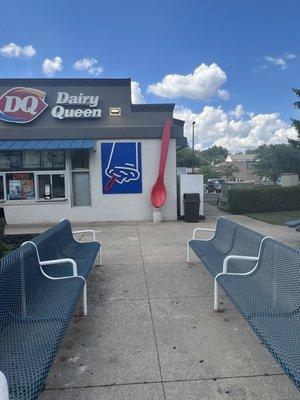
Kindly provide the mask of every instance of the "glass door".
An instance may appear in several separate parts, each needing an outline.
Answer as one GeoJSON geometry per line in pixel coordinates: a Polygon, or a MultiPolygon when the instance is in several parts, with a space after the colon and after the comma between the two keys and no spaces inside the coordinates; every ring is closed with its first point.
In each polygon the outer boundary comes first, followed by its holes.
{"type": "Polygon", "coordinates": [[[89,206],[90,204],[90,185],[89,172],[83,171],[79,171],[77,172],[73,172],[72,175],[73,200],[73,206],[89,206]]]}

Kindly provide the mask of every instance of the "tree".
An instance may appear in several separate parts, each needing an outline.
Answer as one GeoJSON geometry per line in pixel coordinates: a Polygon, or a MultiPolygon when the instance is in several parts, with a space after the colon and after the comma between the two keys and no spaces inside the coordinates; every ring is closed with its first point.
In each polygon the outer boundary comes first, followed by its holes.
{"type": "Polygon", "coordinates": [[[221,174],[220,171],[217,170],[217,168],[211,165],[202,165],[197,171],[197,173],[202,174],[203,174],[204,178],[204,182],[207,182],[208,179],[216,179],[221,178],[221,174]]]}
{"type": "Polygon", "coordinates": [[[228,155],[228,150],[225,148],[221,146],[217,146],[215,145],[203,151],[202,150],[202,155],[211,163],[217,164],[220,163],[224,162],[226,158],[228,155]]]}
{"type": "MultiPolygon", "coordinates": [[[[298,134],[298,140],[288,139],[289,143],[294,147],[300,149],[300,121],[298,120],[292,119],[291,118],[293,127],[295,128],[298,134]]],[[[294,105],[296,109],[300,109],[300,101],[296,101],[294,104],[294,105]]],[[[295,91],[296,96],[300,97],[300,89],[293,89],[294,93],[295,91]]]]}
{"type": "MultiPolygon", "coordinates": [[[[193,158],[192,154],[192,150],[189,146],[185,148],[180,150],[177,154],[177,166],[180,167],[187,167],[191,168],[192,166],[192,162],[193,158]]],[[[206,162],[205,161],[200,151],[195,150],[194,155],[194,157],[195,167],[199,167],[199,166],[204,164],[206,162]]]]}
{"type": "Polygon", "coordinates": [[[290,144],[278,144],[274,145],[264,145],[259,147],[256,152],[255,163],[253,164],[255,173],[261,177],[265,177],[269,178],[272,182],[276,183],[278,179],[282,173],[300,173],[300,154],[299,150],[290,144]]]}
{"type": "Polygon", "coordinates": [[[239,171],[237,167],[232,163],[231,163],[227,162],[229,163],[224,163],[218,166],[218,171],[219,169],[220,174],[226,178],[226,180],[232,179],[234,177],[234,173],[238,172],[239,171]]]}
{"type": "MultiPolygon", "coordinates": [[[[205,165],[209,165],[216,164],[226,161],[225,160],[228,154],[228,150],[221,146],[213,146],[203,151],[195,150],[194,153],[195,168],[205,165]]],[[[177,152],[177,167],[192,167],[192,161],[193,157],[192,154],[192,150],[189,146],[177,152]]]]}

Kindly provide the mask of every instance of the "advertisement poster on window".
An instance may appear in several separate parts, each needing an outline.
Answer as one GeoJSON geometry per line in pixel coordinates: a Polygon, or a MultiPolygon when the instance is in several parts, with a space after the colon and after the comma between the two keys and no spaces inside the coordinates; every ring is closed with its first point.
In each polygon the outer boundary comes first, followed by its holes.
{"type": "Polygon", "coordinates": [[[22,188],[21,186],[22,192],[22,198],[25,199],[32,199],[35,197],[34,184],[33,180],[29,180],[30,179],[26,180],[22,180],[22,188]]]}
{"type": "Polygon", "coordinates": [[[101,144],[102,172],[102,188],[103,194],[117,194],[138,193],[142,193],[142,171],[141,148],[141,142],[109,142],[101,144]]]}
{"type": "Polygon", "coordinates": [[[9,198],[12,200],[18,199],[22,199],[21,182],[20,180],[10,180],[9,183],[9,198]]]}
{"type": "Polygon", "coordinates": [[[7,184],[7,196],[8,200],[29,200],[35,198],[34,175],[31,173],[13,173],[11,174],[6,174],[7,184]]]}

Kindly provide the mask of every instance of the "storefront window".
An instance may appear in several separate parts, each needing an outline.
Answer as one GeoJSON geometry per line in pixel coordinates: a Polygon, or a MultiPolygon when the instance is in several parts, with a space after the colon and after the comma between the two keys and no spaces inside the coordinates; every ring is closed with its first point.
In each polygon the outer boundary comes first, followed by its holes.
{"type": "Polygon", "coordinates": [[[6,170],[10,169],[10,158],[9,153],[0,153],[0,169],[2,170],[6,170]]]}
{"type": "Polygon", "coordinates": [[[87,150],[77,150],[71,152],[71,156],[72,170],[77,169],[89,169],[89,151],[87,150]]]}
{"type": "Polygon", "coordinates": [[[35,199],[34,173],[13,173],[11,174],[6,174],[7,199],[8,200],[24,200],[35,199]]]}
{"type": "Polygon", "coordinates": [[[10,166],[9,170],[10,169],[20,169],[22,166],[22,154],[19,152],[13,152],[9,154],[10,166]]]}
{"type": "Polygon", "coordinates": [[[41,168],[44,169],[52,169],[52,151],[41,151],[41,168]]]}
{"type": "Polygon", "coordinates": [[[21,151],[19,152],[0,152],[0,170],[5,171],[35,170],[54,170],[52,169],[61,170],[65,169],[65,151],[21,151]]]}
{"type": "Polygon", "coordinates": [[[41,199],[52,199],[65,198],[65,178],[64,174],[47,174],[43,175],[38,175],[38,197],[41,199]]]}
{"type": "Polygon", "coordinates": [[[63,151],[53,151],[52,154],[53,169],[65,169],[65,155],[63,151]]]}
{"type": "Polygon", "coordinates": [[[23,168],[30,169],[36,169],[40,168],[40,152],[38,151],[25,151],[21,154],[23,154],[23,168]]]}
{"type": "Polygon", "coordinates": [[[0,176],[0,200],[3,200],[4,198],[4,180],[3,176],[0,176]]]}

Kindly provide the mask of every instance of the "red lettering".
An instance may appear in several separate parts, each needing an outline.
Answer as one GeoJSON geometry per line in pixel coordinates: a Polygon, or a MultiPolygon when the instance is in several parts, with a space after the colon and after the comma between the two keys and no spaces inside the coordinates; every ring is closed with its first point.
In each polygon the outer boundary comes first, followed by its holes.
{"type": "Polygon", "coordinates": [[[29,174],[25,173],[14,173],[13,176],[13,180],[26,180],[30,179],[30,178],[29,174]]]}

